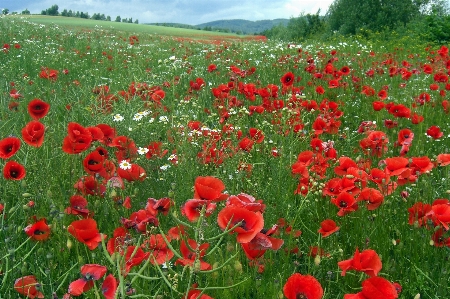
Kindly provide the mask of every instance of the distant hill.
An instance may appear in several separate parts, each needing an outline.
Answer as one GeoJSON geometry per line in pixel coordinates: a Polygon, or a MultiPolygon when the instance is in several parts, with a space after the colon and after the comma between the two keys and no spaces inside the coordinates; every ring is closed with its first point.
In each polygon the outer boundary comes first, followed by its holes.
{"type": "Polygon", "coordinates": [[[196,27],[203,29],[207,28],[216,29],[228,29],[232,32],[241,32],[245,34],[258,34],[275,26],[281,23],[287,25],[290,19],[259,20],[261,21],[251,21],[240,19],[232,19],[230,20],[220,20],[196,25],[196,27]]]}
{"type": "Polygon", "coordinates": [[[250,21],[242,19],[232,19],[230,20],[222,20],[214,21],[197,25],[189,25],[177,23],[151,23],[147,25],[156,25],[161,26],[182,28],[203,30],[210,31],[228,32],[242,34],[259,34],[266,30],[268,30],[277,25],[281,23],[284,25],[287,25],[290,19],[259,20],[261,21],[250,21]]]}

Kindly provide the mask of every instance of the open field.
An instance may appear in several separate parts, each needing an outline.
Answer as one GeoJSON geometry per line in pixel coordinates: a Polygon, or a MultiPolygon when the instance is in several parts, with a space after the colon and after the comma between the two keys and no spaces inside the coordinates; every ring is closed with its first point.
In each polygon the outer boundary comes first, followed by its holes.
{"type": "Polygon", "coordinates": [[[325,44],[312,41],[302,44],[256,40],[204,38],[211,33],[160,27],[33,16],[0,18],[0,208],[0,298],[226,298],[390,299],[401,298],[450,299],[450,195],[449,52],[445,45],[424,46],[420,41],[397,40],[398,44],[338,38],[325,44]],[[121,26],[107,29],[105,23],[121,26]]]}

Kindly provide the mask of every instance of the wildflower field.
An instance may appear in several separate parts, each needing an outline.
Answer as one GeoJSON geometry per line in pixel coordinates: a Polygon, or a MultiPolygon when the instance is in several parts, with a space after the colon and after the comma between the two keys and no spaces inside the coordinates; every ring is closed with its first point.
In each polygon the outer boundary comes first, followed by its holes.
{"type": "Polygon", "coordinates": [[[52,24],[40,25],[20,18],[0,18],[0,163],[0,298],[240,298],[336,299],[450,298],[450,133],[449,129],[450,57],[447,45],[423,45],[413,40],[405,47],[348,38],[327,43],[312,42],[301,44],[268,41],[259,36],[246,40],[182,38],[101,28],[71,29],[52,24]]]}

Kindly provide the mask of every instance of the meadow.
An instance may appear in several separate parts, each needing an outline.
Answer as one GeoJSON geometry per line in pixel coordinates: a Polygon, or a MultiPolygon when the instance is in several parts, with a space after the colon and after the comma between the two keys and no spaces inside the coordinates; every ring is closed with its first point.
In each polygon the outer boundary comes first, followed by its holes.
{"type": "Polygon", "coordinates": [[[18,17],[1,17],[0,24],[0,164],[2,171],[0,196],[0,298],[233,298],[344,299],[450,298],[450,184],[449,126],[450,58],[447,45],[426,45],[417,40],[380,41],[338,37],[328,42],[311,41],[300,44],[261,39],[229,38],[225,35],[197,36],[187,32],[171,35],[140,31],[144,25],[127,24],[128,28],[42,24],[18,17]]]}

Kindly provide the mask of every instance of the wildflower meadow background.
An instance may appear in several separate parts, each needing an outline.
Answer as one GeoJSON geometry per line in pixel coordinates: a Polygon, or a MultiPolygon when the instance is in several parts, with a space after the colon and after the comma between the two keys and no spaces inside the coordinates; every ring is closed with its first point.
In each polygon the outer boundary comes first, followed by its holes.
{"type": "Polygon", "coordinates": [[[447,45],[425,45],[414,39],[386,43],[350,38],[300,44],[270,41],[258,36],[251,38],[197,37],[183,38],[103,28],[79,29],[33,23],[22,17],[0,18],[0,164],[2,171],[0,190],[0,298],[311,298],[450,298],[449,103],[450,56],[447,45]]]}

